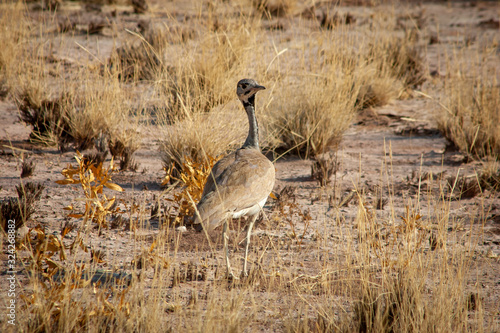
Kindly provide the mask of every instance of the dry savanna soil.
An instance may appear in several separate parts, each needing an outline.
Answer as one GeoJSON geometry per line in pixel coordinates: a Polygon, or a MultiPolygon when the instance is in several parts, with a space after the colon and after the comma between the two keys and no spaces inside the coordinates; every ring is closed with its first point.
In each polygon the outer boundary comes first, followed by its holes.
{"type": "MultiPolygon", "coordinates": [[[[131,167],[120,171],[118,158],[110,183],[119,185],[123,192],[104,187],[103,194],[115,200],[101,225],[82,215],[89,201],[80,184],[60,184],[63,169],[78,166],[75,156],[97,151],[93,145],[76,147],[73,143],[44,145],[29,137],[34,127],[21,121],[19,94],[14,86],[0,97],[0,199],[17,198],[16,186],[30,182],[43,184],[42,192],[29,219],[17,229],[18,246],[26,236],[35,245],[40,236],[65,247],[65,259],[57,245],[53,256],[34,258],[37,249],[18,248],[16,258],[17,324],[26,331],[100,330],[94,325],[106,325],[113,330],[158,331],[364,331],[391,330],[386,326],[370,326],[376,315],[361,318],[363,307],[357,306],[368,288],[383,289],[387,281],[418,281],[415,291],[397,294],[407,298],[402,309],[421,301],[422,317],[405,317],[420,323],[431,319],[441,297],[449,302],[442,307],[466,309],[454,318],[451,310],[443,321],[451,331],[500,331],[500,191],[496,188],[465,188],[459,184],[477,179],[484,161],[467,158],[440,133],[437,120],[444,111],[441,101],[450,57],[459,48],[497,45],[490,55],[498,62],[500,50],[499,9],[497,2],[468,1],[383,3],[363,1],[326,2],[274,1],[148,1],[145,9],[141,1],[82,2],[78,1],[26,2],[25,18],[32,27],[44,26],[44,33],[30,31],[30,40],[45,50],[41,60],[53,99],[66,83],[84,82],[84,67],[103,72],[117,48],[129,42],[141,44],[140,37],[152,26],[178,31],[159,57],[168,72],[178,59],[177,46],[187,44],[194,54],[201,53],[203,29],[236,29],[231,22],[245,15],[258,22],[261,30],[248,36],[275,50],[274,54],[260,54],[248,46],[234,59],[248,58],[247,71],[236,70],[228,80],[229,111],[237,117],[245,114],[234,93],[238,79],[266,72],[266,77],[253,77],[268,88],[257,95],[257,107],[264,110],[278,100],[285,85],[305,90],[299,75],[289,80],[279,67],[309,66],[316,59],[287,57],[305,43],[313,48],[317,30],[340,30],[356,43],[356,35],[371,29],[374,20],[393,20],[395,34],[402,36],[411,30],[422,57],[424,82],[402,89],[387,102],[357,110],[338,144],[312,157],[267,143],[268,130],[260,131],[265,154],[275,162],[276,185],[252,234],[249,259],[250,278],[227,281],[220,227],[209,234],[195,232],[184,218],[185,229],[179,221],[175,194],[182,192],[182,186],[162,185],[166,174],[162,146],[171,124],[161,122],[154,112],[168,104],[154,88],[163,84],[157,76],[144,74],[144,79],[119,78],[128,99],[124,104],[141,114],[137,122],[128,125],[139,143],[131,167]],[[40,285],[53,288],[65,278],[68,296],[50,302],[40,285]],[[333,169],[322,185],[312,171],[317,160],[333,169]],[[23,160],[32,162],[35,168],[31,175],[21,178],[23,160]],[[76,272],[72,279],[60,272],[76,272]],[[73,229],[62,234],[68,224],[73,229]]],[[[244,251],[245,219],[230,222],[230,256],[234,271],[240,273],[244,251]]],[[[7,234],[3,234],[0,268],[1,309],[8,304],[7,234]]],[[[247,129],[245,121],[231,127],[237,134],[237,146],[243,142],[247,129]]],[[[1,331],[12,330],[2,310],[1,331]]],[[[219,125],[230,126],[234,116],[230,114],[219,125]]],[[[260,126],[266,128],[266,115],[258,113],[260,126]]],[[[104,169],[111,164],[111,153],[103,161],[104,169]]],[[[328,40],[317,46],[328,48],[328,40]]]]}

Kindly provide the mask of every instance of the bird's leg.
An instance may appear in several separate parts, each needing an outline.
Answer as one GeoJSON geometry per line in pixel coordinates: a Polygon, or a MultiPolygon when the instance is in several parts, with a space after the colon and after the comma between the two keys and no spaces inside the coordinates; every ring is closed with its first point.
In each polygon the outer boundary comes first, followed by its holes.
{"type": "Polygon", "coordinates": [[[227,232],[228,222],[226,219],[223,226],[223,236],[224,248],[226,264],[227,272],[227,276],[234,279],[235,277],[233,273],[232,272],[229,259],[228,240],[229,238],[227,232]]]}
{"type": "Polygon", "coordinates": [[[259,214],[255,214],[255,215],[251,217],[248,226],[247,231],[246,238],[245,255],[243,265],[242,276],[248,276],[247,265],[248,252],[249,248],[250,240],[252,229],[257,218],[259,214]]]}

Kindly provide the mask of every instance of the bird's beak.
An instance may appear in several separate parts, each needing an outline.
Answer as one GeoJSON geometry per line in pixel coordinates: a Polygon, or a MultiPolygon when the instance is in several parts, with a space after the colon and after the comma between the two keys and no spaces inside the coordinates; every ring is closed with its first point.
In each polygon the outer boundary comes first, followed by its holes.
{"type": "Polygon", "coordinates": [[[255,85],[257,86],[254,86],[252,90],[255,92],[262,90],[263,90],[267,89],[265,87],[260,85],[255,85]]]}

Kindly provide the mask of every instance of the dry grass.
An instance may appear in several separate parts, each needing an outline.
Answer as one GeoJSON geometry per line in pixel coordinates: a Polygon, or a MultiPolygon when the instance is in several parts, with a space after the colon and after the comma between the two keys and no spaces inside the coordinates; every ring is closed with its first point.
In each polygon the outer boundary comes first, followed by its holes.
{"type": "Polygon", "coordinates": [[[17,62],[25,51],[28,25],[26,20],[25,20],[22,2],[8,5],[2,2],[0,5],[2,9],[0,16],[0,43],[2,47],[0,50],[0,91],[2,96],[6,96],[15,83],[16,69],[17,62]]]}
{"type": "MultiPolygon", "coordinates": [[[[124,147],[117,157],[123,158],[123,151],[129,152],[130,157],[140,145],[136,130],[137,122],[132,115],[125,91],[119,84],[118,78],[108,73],[100,74],[85,69],[81,74],[81,82],[69,84],[63,81],[64,90],[59,97],[49,100],[42,97],[48,90],[46,78],[40,78],[43,83],[33,87],[27,80],[22,91],[18,92],[16,97],[21,114],[21,120],[32,126],[31,141],[50,145],[58,145],[62,151],[66,151],[70,145],[79,150],[84,150],[94,147],[99,137],[103,135],[109,138],[110,142],[121,142],[124,147]]],[[[44,68],[41,72],[36,72],[43,76],[44,68]]]]}
{"type": "Polygon", "coordinates": [[[440,115],[438,121],[439,127],[444,136],[470,159],[479,159],[490,156],[498,159],[500,155],[500,90],[497,79],[498,73],[485,71],[481,73],[476,73],[457,67],[451,74],[450,80],[446,82],[443,106],[443,111],[440,115]]]}
{"type": "Polygon", "coordinates": [[[164,140],[160,149],[162,153],[162,160],[166,166],[173,165],[180,170],[187,157],[194,161],[201,161],[206,159],[206,156],[216,156],[224,154],[240,145],[243,141],[246,133],[243,129],[247,126],[247,118],[240,105],[233,103],[231,109],[233,110],[219,110],[206,113],[193,113],[190,118],[177,123],[176,126],[166,127],[165,131],[164,140]],[[231,118],[231,122],[227,121],[231,118]]]}
{"type": "Polygon", "coordinates": [[[22,183],[15,187],[19,198],[7,198],[0,203],[0,224],[5,232],[7,229],[7,222],[11,220],[15,221],[16,229],[22,226],[31,219],[36,210],[36,203],[40,200],[42,192],[45,186],[39,183],[29,182],[25,184],[22,183]]]}
{"type": "MultiPolygon", "coordinates": [[[[142,268],[131,268],[131,275],[100,271],[80,265],[73,266],[62,263],[51,266],[53,255],[63,251],[58,245],[71,230],[63,227],[60,236],[46,236],[40,228],[36,230],[38,236],[22,243],[40,262],[37,267],[49,267],[42,280],[33,275],[30,282],[32,289],[25,297],[21,310],[24,318],[18,323],[24,330],[33,331],[41,328],[55,330],[96,329],[103,326],[122,331],[182,331],[226,329],[230,331],[252,330],[262,311],[268,311],[285,300],[295,305],[273,319],[282,322],[284,332],[319,332],[330,330],[350,332],[431,331],[489,330],[480,318],[484,313],[482,301],[475,291],[467,292],[467,281],[476,239],[471,237],[463,247],[455,242],[455,234],[446,233],[450,203],[439,199],[435,203],[436,215],[423,218],[410,203],[405,214],[392,223],[379,219],[364,203],[364,198],[360,195],[356,223],[344,237],[343,249],[357,249],[352,252],[341,251],[332,260],[315,262],[304,274],[289,275],[281,262],[291,254],[301,253],[300,247],[280,246],[269,253],[278,259],[272,266],[264,266],[248,281],[234,284],[206,277],[213,268],[204,265],[182,264],[179,269],[173,264],[180,260],[177,254],[158,244],[163,244],[165,235],[159,234],[144,257],[142,268]],[[446,248],[430,250],[429,238],[431,227],[437,230],[437,236],[446,248]],[[171,290],[193,282],[193,290],[184,295],[171,290]],[[263,303],[255,302],[254,296],[263,290],[270,296],[263,303]],[[45,238],[53,252],[40,252],[40,244],[45,238]],[[133,277],[150,272],[147,282],[133,277]],[[470,321],[470,313],[480,319],[470,321]],[[131,281],[128,287],[124,281],[131,281]]],[[[86,248],[78,245],[85,237],[84,232],[72,242],[72,256],[86,248]]],[[[287,218],[289,213],[285,210],[280,213],[287,218]]],[[[329,249],[319,251],[328,256],[329,249]]],[[[108,258],[100,256],[100,260],[105,262],[108,258]]],[[[318,245],[325,241],[318,238],[318,245]]]]}
{"type": "MultiPolygon", "coordinates": [[[[158,89],[165,97],[169,113],[166,118],[171,122],[187,116],[192,113],[207,112],[218,106],[226,103],[234,97],[235,88],[238,77],[249,75],[248,68],[253,65],[252,52],[259,52],[257,34],[260,28],[260,22],[248,18],[242,17],[235,22],[228,18],[228,25],[214,30],[208,30],[200,38],[200,44],[196,46],[197,51],[193,52],[191,43],[182,44],[178,57],[170,68],[162,73],[157,79],[159,83],[158,89]]],[[[177,35],[177,30],[172,32],[177,35]]]]}
{"type": "Polygon", "coordinates": [[[282,142],[281,146],[285,150],[293,150],[305,158],[326,152],[328,150],[337,150],[344,132],[350,124],[356,112],[355,103],[356,90],[355,79],[351,76],[340,80],[316,78],[311,78],[299,85],[290,86],[277,94],[274,98],[280,101],[278,105],[270,105],[274,110],[271,133],[276,133],[278,138],[282,142]]]}
{"type": "MultiPolygon", "coordinates": [[[[263,217],[265,225],[253,238],[256,251],[250,254],[252,271],[248,280],[228,281],[221,277],[223,264],[216,239],[204,239],[193,233],[184,234],[167,224],[158,212],[150,219],[150,203],[134,198],[130,203],[109,194],[108,189],[123,190],[110,180],[116,169],[105,161],[106,145],[113,155],[122,159],[122,170],[133,164],[131,156],[140,145],[139,120],[142,104],[130,91],[140,88],[156,98],[159,124],[148,124],[158,131],[163,164],[177,169],[199,167],[190,174],[207,176],[207,160],[240,146],[247,132],[247,118],[235,94],[235,84],[241,77],[253,77],[268,88],[257,96],[257,114],[261,127],[261,140],[263,147],[297,153],[306,158],[337,149],[359,108],[382,106],[423,82],[424,65],[410,37],[397,38],[385,30],[374,42],[364,27],[356,38],[344,30],[318,28],[306,36],[293,32],[291,37],[278,34],[268,39],[261,22],[274,16],[293,18],[296,1],[253,1],[253,5],[267,14],[258,17],[246,14],[252,8],[218,15],[215,6],[208,4],[190,18],[200,33],[182,37],[182,30],[167,30],[133,37],[138,44],[124,44],[107,61],[97,65],[78,64],[71,76],[45,62],[43,44],[50,38],[42,23],[31,37],[21,5],[3,4],[0,20],[0,41],[10,46],[0,49],[0,78],[8,91],[18,100],[24,120],[33,127],[33,136],[52,143],[77,148],[97,147],[99,154],[77,155],[77,166],[65,168],[60,184],[75,184],[74,206],[65,207],[66,220],[59,230],[49,230],[38,224],[17,238],[18,258],[21,267],[16,330],[28,332],[58,331],[163,332],[221,331],[356,332],[496,331],[499,327],[495,305],[483,303],[477,248],[482,241],[481,229],[486,207],[470,212],[461,228],[451,211],[455,199],[445,181],[436,180],[437,196],[418,187],[417,194],[408,198],[404,209],[394,206],[394,176],[380,181],[389,194],[384,214],[369,206],[362,190],[352,191],[352,196],[315,219],[296,199],[293,187],[283,189],[272,213],[263,217]],[[102,253],[99,247],[116,236],[110,228],[125,226],[123,241],[133,244],[127,258],[102,253]],[[347,222],[342,206],[354,196],[357,203],[357,217],[347,222]],[[421,209],[424,196],[429,209],[421,209]],[[163,38],[176,42],[162,45],[163,38]]],[[[447,87],[449,116],[443,128],[473,156],[498,155],[498,104],[496,83],[474,80],[472,86],[454,79],[447,87]]],[[[475,182],[492,192],[498,190],[500,173],[495,159],[489,160],[475,182]]],[[[172,196],[170,187],[159,195],[157,211],[166,198],[174,201],[170,206],[179,217],[188,204],[185,193],[172,196]]],[[[340,167],[329,159],[319,164],[314,173],[327,192],[329,177],[340,167]]],[[[15,198],[2,205],[3,222],[14,211],[19,222],[34,214],[34,208],[23,215],[15,198]]],[[[40,196],[40,185],[28,185],[18,194],[31,208],[40,196]]],[[[201,177],[185,180],[186,191],[201,192],[201,177]]],[[[231,242],[231,251],[240,256],[239,239],[231,242]]],[[[4,320],[0,324],[2,332],[11,329],[4,320]]],[[[234,222],[234,234],[239,234],[239,222],[234,222]]],[[[373,19],[383,21],[390,12],[373,19]]],[[[0,240],[5,248],[6,239],[2,233],[0,240]]]]}
{"type": "Polygon", "coordinates": [[[206,155],[217,156],[227,152],[241,143],[247,131],[246,116],[240,105],[230,102],[235,100],[235,89],[238,78],[255,76],[262,69],[260,65],[250,71],[248,70],[256,64],[253,55],[263,48],[258,44],[258,34],[260,30],[260,21],[248,17],[242,16],[237,19],[229,17],[223,26],[215,28],[209,24],[209,29],[200,36],[200,41],[196,48],[197,52],[193,52],[191,43],[182,44],[179,51],[179,56],[174,59],[172,65],[157,78],[157,89],[165,103],[164,112],[159,116],[164,125],[165,133],[161,148],[164,163],[168,166],[173,162],[179,168],[188,156],[192,161],[201,161],[206,155]]]}
{"type": "MultiPolygon", "coordinates": [[[[253,67],[251,74],[267,79],[261,83],[272,89],[272,94],[265,103],[263,111],[257,110],[263,132],[261,136],[267,148],[296,153],[304,157],[314,156],[337,148],[345,131],[350,125],[358,109],[384,105],[401,96],[405,90],[420,86],[425,80],[423,58],[410,36],[396,37],[389,35],[369,36],[362,41],[331,31],[319,31],[312,42],[303,42],[292,50],[275,51],[258,42],[262,24],[258,19],[241,17],[235,22],[229,18],[224,31],[209,31],[201,37],[198,53],[182,48],[180,54],[184,55],[159,78],[160,92],[167,99],[165,121],[169,125],[181,119],[197,122],[190,114],[202,111],[208,112],[234,98],[235,77],[248,77],[248,67],[253,67]],[[265,62],[257,65],[251,55],[267,52],[266,58],[269,63],[264,69],[265,62]]],[[[162,150],[169,156],[182,145],[190,148],[190,153],[183,151],[180,155],[188,153],[196,159],[200,149],[199,142],[194,142],[185,137],[182,143],[165,143],[162,150]]],[[[221,140],[214,140],[215,147],[205,148],[211,155],[231,149],[229,145],[221,146],[221,140]]],[[[205,140],[204,144],[209,146],[211,141],[205,140]]],[[[234,129],[240,128],[239,124],[235,124],[234,129]]],[[[220,131],[226,135],[228,131],[220,131]]]]}
{"type": "Polygon", "coordinates": [[[139,146],[137,134],[134,130],[138,127],[137,118],[142,114],[131,115],[130,98],[125,87],[121,86],[118,75],[112,74],[107,66],[101,70],[94,65],[81,66],[73,73],[79,80],[67,80],[66,68],[60,65],[63,61],[53,56],[46,44],[35,39],[28,42],[28,28],[38,31],[34,34],[42,40],[48,38],[50,28],[47,23],[36,23],[36,28],[29,25],[21,5],[12,5],[2,4],[5,8],[3,20],[10,16],[9,22],[17,22],[12,25],[6,23],[1,27],[10,27],[2,33],[4,44],[13,46],[2,50],[0,57],[0,79],[18,104],[21,120],[32,127],[30,138],[33,142],[43,143],[52,146],[57,144],[63,152],[70,147],[82,150],[95,147],[95,140],[102,134],[113,140],[121,140],[133,153],[139,146]]]}
{"type": "Polygon", "coordinates": [[[32,176],[35,170],[36,166],[32,160],[23,159],[21,163],[21,178],[24,178],[32,176]]]}
{"type": "Polygon", "coordinates": [[[267,17],[285,17],[292,14],[298,5],[297,1],[293,0],[252,0],[252,5],[260,12],[267,17]]]}
{"type": "Polygon", "coordinates": [[[361,108],[382,106],[401,96],[405,90],[417,87],[425,81],[423,59],[409,38],[400,38],[389,35],[371,36],[361,41],[323,30],[314,41],[314,47],[305,43],[299,50],[286,57],[292,67],[287,70],[294,74],[285,72],[285,78],[275,83],[277,87],[272,101],[266,111],[270,114],[268,133],[276,138],[279,147],[286,151],[293,151],[306,158],[324,153],[330,150],[335,151],[342,139],[343,134],[350,125],[357,112],[361,108]],[[294,59],[299,59],[299,66],[294,59]],[[311,58],[316,60],[310,64],[311,58]]]}

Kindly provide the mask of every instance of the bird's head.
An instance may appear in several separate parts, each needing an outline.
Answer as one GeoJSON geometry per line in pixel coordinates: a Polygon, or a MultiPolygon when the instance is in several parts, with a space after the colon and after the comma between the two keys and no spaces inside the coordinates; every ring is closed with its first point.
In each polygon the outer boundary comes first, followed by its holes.
{"type": "Polygon", "coordinates": [[[255,80],[251,79],[243,79],[238,82],[237,87],[237,92],[238,98],[242,101],[244,105],[247,103],[252,102],[253,104],[253,99],[255,95],[258,91],[266,89],[265,87],[258,84],[255,80]]]}

